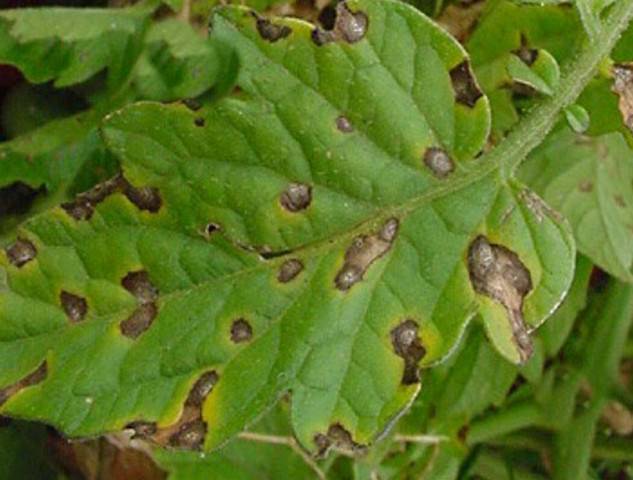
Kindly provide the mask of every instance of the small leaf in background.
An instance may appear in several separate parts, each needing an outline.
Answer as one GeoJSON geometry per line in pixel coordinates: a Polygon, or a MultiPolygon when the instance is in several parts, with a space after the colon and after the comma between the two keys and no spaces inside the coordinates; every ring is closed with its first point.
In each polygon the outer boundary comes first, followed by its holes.
{"type": "Polygon", "coordinates": [[[625,281],[633,280],[633,251],[631,247],[633,238],[633,153],[618,132],[595,137],[587,137],[575,134],[566,128],[558,128],[540,147],[536,149],[522,168],[520,176],[550,204],[568,218],[572,226],[579,250],[606,271],[625,281]]]}
{"type": "Polygon", "coordinates": [[[527,90],[531,89],[550,96],[558,85],[560,74],[558,64],[552,55],[545,50],[537,50],[523,47],[514,54],[509,55],[507,69],[512,81],[520,87],[527,90]]]}
{"type": "Polygon", "coordinates": [[[131,71],[142,45],[142,40],[150,12],[141,8],[131,8],[124,10],[59,9],[24,9],[0,11],[0,62],[16,65],[30,82],[41,83],[53,80],[56,87],[63,87],[86,81],[107,68],[108,87],[112,91],[124,82],[131,71]]]}
{"type": "Polygon", "coordinates": [[[568,107],[564,110],[565,117],[570,128],[576,133],[582,134],[586,132],[590,125],[590,117],[588,112],[581,106],[577,104],[573,104],[568,107]]]}
{"type": "Polygon", "coordinates": [[[176,19],[168,19],[151,26],[145,40],[145,47],[134,75],[134,82],[139,98],[166,101],[197,96],[205,92],[215,83],[218,70],[218,59],[214,46],[191,28],[188,24],[176,19]]]}

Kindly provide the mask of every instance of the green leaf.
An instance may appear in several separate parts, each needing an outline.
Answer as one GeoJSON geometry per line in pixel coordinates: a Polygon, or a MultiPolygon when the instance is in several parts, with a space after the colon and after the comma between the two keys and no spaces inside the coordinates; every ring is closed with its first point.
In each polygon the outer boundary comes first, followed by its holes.
{"type": "Polygon", "coordinates": [[[565,109],[565,117],[570,128],[576,133],[585,133],[588,129],[590,124],[590,120],[589,113],[581,106],[577,104],[574,104],[565,109]]]}
{"type": "Polygon", "coordinates": [[[560,78],[560,73],[558,65],[554,57],[545,50],[540,49],[532,52],[529,59],[521,59],[517,54],[509,54],[507,68],[510,76],[514,82],[532,89],[540,93],[551,95],[557,86],[560,78]]]}
{"type": "Polygon", "coordinates": [[[53,80],[56,87],[64,87],[85,81],[107,68],[108,85],[111,90],[121,85],[129,75],[142,46],[142,40],[150,12],[141,8],[117,10],[49,8],[45,9],[28,9],[6,10],[0,12],[0,62],[17,66],[31,83],[41,83],[53,80]]]}
{"type": "MultiPolygon", "coordinates": [[[[91,110],[80,114],[51,122],[42,127],[8,142],[0,144],[0,186],[5,187],[18,181],[35,189],[44,188],[47,193],[34,207],[34,212],[41,211],[63,202],[69,197],[88,189],[96,183],[110,177],[117,168],[117,161],[105,148],[96,127],[101,115],[97,110],[91,110]]],[[[9,239],[4,237],[14,236],[14,221],[3,219],[0,225],[0,244],[6,244],[9,239]]]]}
{"type": "Polygon", "coordinates": [[[210,43],[195,32],[190,25],[179,20],[169,19],[151,26],[145,41],[145,48],[138,65],[134,77],[134,84],[140,98],[154,100],[173,100],[181,98],[198,96],[210,88],[215,82],[217,76],[218,60],[215,49],[210,43]]]}
{"type": "Polygon", "coordinates": [[[521,177],[551,205],[565,215],[571,223],[579,250],[603,269],[625,281],[633,281],[633,251],[630,247],[633,241],[633,153],[619,133],[612,133],[597,137],[585,137],[576,135],[566,128],[560,128],[532,154],[521,170],[521,177]]]}
{"type": "Polygon", "coordinates": [[[30,220],[19,232],[20,240],[0,258],[5,276],[0,302],[0,383],[11,394],[1,409],[9,414],[47,420],[73,436],[120,429],[132,422],[156,422],[153,440],[178,446],[199,447],[206,429],[206,449],[216,447],[249,424],[283,392],[292,390],[292,422],[298,439],[307,449],[324,453],[330,443],[357,453],[402,412],[418,391],[417,367],[441,361],[454,349],[469,320],[479,311],[492,341],[505,356],[517,362],[530,354],[526,328],[536,328],[559,304],[571,283],[575,251],[566,223],[508,173],[540,142],[563,108],[572,102],[633,13],[630,4],[621,4],[609,15],[610,34],[598,45],[582,50],[553,95],[492,152],[474,160],[486,141],[489,123],[488,105],[468,71],[465,52],[435,24],[401,3],[364,0],[340,5],[335,30],[325,32],[297,19],[264,20],[241,8],[222,9],[213,19],[213,37],[235,46],[242,64],[235,94],[194,113],[181,105],[138,104],[110,115],[102,134],[121,160],[124,174],[67,205],[30,220]],[[500,264],[513,273],[511,282],[499,279],[500,264]],[[494,280],[504,282],[503,298],[490,287],[494,280]]]}

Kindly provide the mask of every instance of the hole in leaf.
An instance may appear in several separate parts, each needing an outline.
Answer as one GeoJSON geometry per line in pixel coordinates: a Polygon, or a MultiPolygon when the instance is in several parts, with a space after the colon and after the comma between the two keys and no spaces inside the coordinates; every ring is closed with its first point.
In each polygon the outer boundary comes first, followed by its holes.
{"type": "Polygon", "coordinates": [[[407,385],[418,383],[420,380],[418,362],[422,359],[426,352],[418,336],[418,323],[411,319],[407,319],[396,327],[391,332],[391,339],[394,350],[396,354],[404,359],[405,365],[401,383],[407,385]]]}
{"type": "Polygon", "coordinates": [[[472,108],[476,105],[477,100],[483,96],[483,94],[476,82],[473,74],[471,70],[469,62],[465,60],[450,71],[450,76],[455,96],[456,101],[469,107],[472,108]]]}
{"type": "Polygon", "coordinates": [[[260,16],[256,12],[252,11],[252,15],[256,18],[256,27],[260,36],[264,39],[272,43],[287,37],[292,33],[292,29],[285,25],[281,25],[273,23],[270,20],[260,16]]]}
{"type": "Polygon", "coordinates": [[[515,253],[503,246],[490,243],[485,237],[480,235],[470,245],[468,256],[468,265],[471,283],[476,292],[487,296],[505,307],[516,345],[522,362],[528,361],[534,348],[523,318],[523,299],[532,288],[532,282],[530,272],[515,253]]]}
{"type": "Polygon", "coordinates": [[[446,178],[454,169],[454,163],[447,153],[443,149],[435,147],[430,147],[425,152],[423,159],[424,163],[437,178],[446,178]]]}
{"type": "Polygon", "coordinates": [[[277,277],[278,281],[282,283],[287,283],[296,278],[303,269],[304,268],[302,262],[296,259],[289,259],[282,264],[279,270],[277,277]]]}
{"type": "Polygon", "coordinates": [[[208,239],[215,233],[221,230],[221,228],[219,224],[215,223],[208,223],[204,228],[203,232],[203,236],[207,239],[208,239]]]}
{"type": "Polygon", "coordinates": [[[146,438],[151,436],[155,434],[157,430],[156,423],[152,422],[139,421],[135,421],[127,425],[125,428],[134,430],[134,438],[146,438]]]}
{"type": "Polygon", "coordinates": [[[83,320],[87,314],[88,308],[87,301],[81,297],[66,291],[62,291],[60,295],[60,301],[63,309],[69,319],[73,323],[77,323],[83,320]]]}
{"type": "Polygon", "coordinates": [[[246,342],[251,340],[253,334],[251,325],[243,318],[239,318],[232,323],[231,330],[231,340],[235,343],[241,343],[246,342]]]}
{"type": "Polygon", "coordinates": [[[366,14],[362,11],[352,12],[344,1],[336,5],[335,16],[333,22],[325,14],[322,23],[326,29],[316,27],[312,32],[311,37],[314,43],[319,46],[323,45],[327,43],[340,40],[349,43],[355,43],[363,39],[366,34],[368,28],[369,20],[366,14]]]}
{"type": "Polygon", "coordinates": [[[365,235],[355,238],[351,246],[346,250],[344,264],[337,274],[335,280],[336,288],[342,291],[346,291],[362,279],[369,266],[377,259],[384,255],[390,248],[397,235],[398,227],[398,219],[392,218],[385,223],[378,232],[372,235],[365,235]]]}
{"type": "Polygon", "coordinates": [[[280,198],[280,202],[283,208],[291,212],[297,212],[306,209],[310,204],[312,200],[311,187],[305,184],[297,183],[291,183],[281,195],[280,198]]]}
{"type": "Polygon", "coordinates": [[[48,372],[47,362],[45,360],[36,370],[12,385],[0,389],[0,406],[1,406],[14,395],[21,391],[22,389],[39,384],[46,379],[48,372]]]}
{"type": "Polygon", "coordinates": [[[6,249],[6,252],[9,262],[16,267],[20,268],[35,258],[37,254],[37,250],[33,243],[25,239],[18,238],[15,243],[6,249]]]}

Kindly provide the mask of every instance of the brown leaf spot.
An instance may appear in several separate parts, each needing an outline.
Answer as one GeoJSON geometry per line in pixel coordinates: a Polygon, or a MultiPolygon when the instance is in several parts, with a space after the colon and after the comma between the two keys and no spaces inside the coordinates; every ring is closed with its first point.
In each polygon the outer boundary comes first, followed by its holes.
{"type": "Polygon", "coordinates": [[[194,98],[188,98],[183,100],[182,101],[182,102],[189,110],[196,111],[200,110],[202,107],[202,105],[199,100],[198,100],[194,98]]]}
{"type": "Polygon", "coordinates": [[[354,128],[349,119],[345,116],[341,115],[336,118],[336,125],[338,130],[344,133],[350,133],[354,131],[354,128]]]}
{"type": "Polygon", "coordinates": [[[548,205],[537,195],[532,190],[525,189],[520,192],[520,198],[525,205],[534,215],[538,223],[541,223],[543,219],[547,216],[557,221],[562,221],[562,217],[560,213],[553,209],[548,205]]]}
{"type": "Polygon", "coordinates": [[[423,159],[424,163],[437,178],[446,178],[454,169],[454,163],[445,150],[437,147],[430,147],[425,152],[423,159]]]}
{"type": "Polygon", "coordinates": [[[523,318],[523,299],[532,288],[532,282],[530,272],[515,253],[503,246],[490,243],[484,236],[480,235],[470,245],[468,256],[468,264],[470,279],[474,289],[477,293],[485,295],[504,306],[507,312],[508,318],[519,353],[521,362],[526,362],[530,357],[533,351],[533,345],[523,318]]]}
{"type": "Polygon", "coordinates": [[[153,187],[134,187],[128,183],[127,183],[124,189],[125,196],[136,206],[141,210],[148,211],[152,213],[155,213],[159,211],[163,203],[158,190],[153,187]]]}
{"type": "Polygon", "coordinates": [[[279,40],[288,37],[292,33],[292,29],[286,25],[281,25],[273,23],[268,19],[262,17],[253,11],[252,14],[256,20],[256,27],[259,34],[263,39],[273,43],[279,40]]]}
{"type": "Polygon", "coordinates": [[[62,291],[60,295],[60,302],[65,313],[72,323],[77,323],[83,320],[87,314],[88,308],[87,301],[81,297],[66,291],[62,291]]]}
{"type": "Polygon", "coordinates": [[[334,24],[332,30],[325,30],[318,27],[313,30],[311,36],[313,42],[319,46],[335,41],[343,41],[349,43],[355,43],[363,39],[366,34],[368,28],[369,20],[366,14],[362,11],[352,12],[344,1],[338,4],[336,8],[336,16],[334,20],[334,24]]]}
{"type": "Polygon", "coordinates": [[[28,240],[20,238],[18,238],[14,244],[6,249],[7,258],[11,264],[19,268],[26,264],[35,258],[37,254],[37,250],[34,244],[28,240]]]}
{"type": "Polygon", "coordinates": [[[199,419],[182,424],[179,428],[177,432],[172,435],[169,440],[169,446],[192,450],[196,450],[200,449],[204,441],[207,429],[206,423],[199,419]]]}
{"type": "Polygon", "coordinates": [[[91,189],[78,195],[73,201],[62,204],[61,207],[72,217],[76,220],[89,220],[93,215],[95,207],[110,195],[119,190],[125,185],[126,181],[120,174],[110,179],[97,185],[91,189]]]}
{"type": "Polygon", "coordinates": [[[631,63],[625,63],[615,64],[613,67],[613,72],[614,82],[611,90],[619,96],[619,108],[624,124],[629,130],[633,131],[633,62],[631,63]]]}
{"type": "Polygon", "coordinates": [[[450,76],[455,96],[457,102],[472,108],[476,105],[477,100],[483,96],[483,94],[478,85],[471,70],[469,62],[465,60],[450,71],[450,76]]]}
{"type": "Polygon", "coordinates": [[[314,441],[317,448],[317,457],[324,457],[332,447],[335,447],[351,454],[359,456],[367,453],[367,446],[359,444],[354,441],[349,431],[339,423],[335,423],[330,426],[326,434],[321,433],[315,434],[314,441]]]}
{"type": "Polygon", "coordinates": [[[289,259],[282,264],[279,270],[277,277],[278,281],[282,283],[286,283],[294,279],[304,268],[302,262],[296,259],[289,259]]]}
{"type": "Polygon", "coordinates": [[[204,127],[205,125],[205,119],[202,117],[196,117],[194,120],[194,122],[195,126],[200,127],[204,127]]]}
{"type": "Polygon", "coordinates": [[[213,370],[211,370],[202,374],[192,388],[186,401],[186,406],[201,407],[207,396],[208,396],[219,379],[218,374],[213,370]]]}
{"type": "Polygon", "coordinates": [[[253,333],[251,325],[243,318],[239,318],[232,323],[231,330],[231,340],[235,343],[241,343],[250,341],[252,337],[253,333]]]}
{"type": "Polygon", "coordinates": [[[362,279],[365,273],[372,263],[385,254],[390,248],[397,235],[398,227],[398,219],[392,218],[385,223],[378,232],[371,235],[365,235],[357,237],[346,251],[344,264],[337,274],[335,280],[336,288],[342,291],[346,291],[362,279]]]}
{"type": "Polygon", "coordinates": [[[413,319],[408,319],[396,326],[391,332],[391,339],[392,345],[396,354],[404,359],[405,363],[404,371],[401,383],[407,385],[418,383],[420,379],[418,366],[418,362],[422,359],[426,352],[418,336],[419,325],[413,319]]]}
{"type": "Polygon", "coordinates": [[[39,384],[46,379],[48,372],[47,362],[45,360],[36,370],[17,382],[6,387],[0,389],[0,406],[1,406],[14,395],[21,391],[22,389],[39,384]]]}
{"type": "Polygon", "coordinates": [[[291,212],[297,212],[305,209],[310,205],[312,198],[311,187],[305,184],[299,183],[291,183],[281,195],[280,198],[280,202],[283,208],[291,212]]]}
{"type": "Polygon", "coordinates": [[[593,184],[592,182],[588,180],[583,180],[585,181],[580,182],[578,186],[579,191],[583,192],[584,193],[588,193],[592,191],[593,189],[593,184]]]}
{"type": "Polygon", "coordinates": [[[149,275],[145,270],[129,272],[121,281],[121,285],[128,291],[137,298],[140,303],[150,303],[154,301],[158,298],[158,289],[154,286],[150,280],[149,275]]]}
{"type": "Polygon", "coordinates": [[[122,334],[127,337],[132,339],[136,339],[150,327],[157,315],[158,310],[154,303],[145,303],[147,304],[142,304],[134,311],[130,317],[120,323],[120,329],[122,334]]]}
{"type": "Polygon", "coordinates": [[[616,204],[617,205],[622,208],[626,208],[626,204],[624,198],[620,195],[619,194],[614,196],[614,200],[616,204]]]}

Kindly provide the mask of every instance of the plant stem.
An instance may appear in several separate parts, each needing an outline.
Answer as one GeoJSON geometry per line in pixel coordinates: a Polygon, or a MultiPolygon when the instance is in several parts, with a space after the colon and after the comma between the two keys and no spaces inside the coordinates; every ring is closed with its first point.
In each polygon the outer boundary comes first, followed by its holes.
{"type": "Polygon", "coordinates": [[[534,148],[540,144],[557,121],[559,112],[564,108],[573,103],[593,76],[601,61],[607,57],[622,33],[626,28],[633,17],[633,0],[618,0],[603,23],[602,34],[596,42],[586,40],[578,56],[563,68],[560,84],[552,96],[533,109],[498,145],[482,158],[481,162],[495,163],[501,166],[505,178],[509,178],[520,164],[534,148]]]}
{"type": "Polygon", "coordinates": [[[320,480],[326,480],[326,476],[312,457],[304,451],[295,439],[289,436],[282,436],[263,434],[252,432],[242,432],[237,437],[243,440],[252,441],[277,445],[283,445],[289,447],[302,458],[305,463],[312,469],[320,480]]]}

